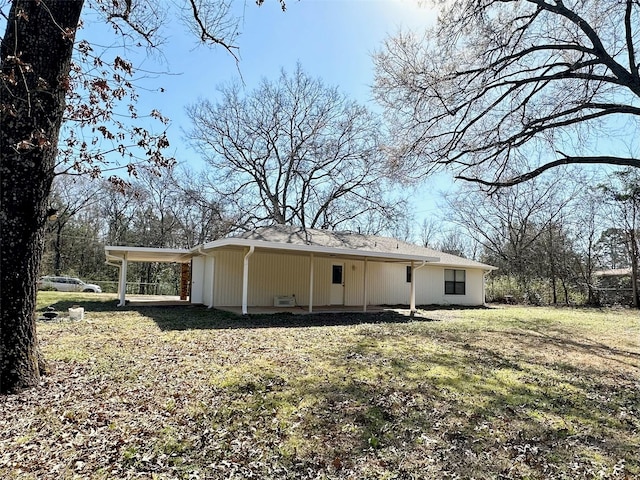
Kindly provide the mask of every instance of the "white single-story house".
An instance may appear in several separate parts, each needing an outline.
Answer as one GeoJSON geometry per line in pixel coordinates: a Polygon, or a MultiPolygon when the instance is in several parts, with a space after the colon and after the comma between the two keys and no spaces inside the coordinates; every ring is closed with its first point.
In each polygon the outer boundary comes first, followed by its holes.
{"type": "Polygon", "coordinates": [[[128,262],[149,261],[190,263],[190,303],[217,307],[241,307],[246,315],[249,307],[284,306],[303,306],[312,312],[314,306],[361,306],[365,312],[368,305],[408,305],[412,311],[419,305],[482,305],[485,300],[485,275],[496,267],[387,237],[285,226],[273,226],[213,241],[191,249],[169,249],[111,246],[105,247],[107,262],[120,268],[119,296],[121,305],[125,304],[126,271],[128,262]]]}

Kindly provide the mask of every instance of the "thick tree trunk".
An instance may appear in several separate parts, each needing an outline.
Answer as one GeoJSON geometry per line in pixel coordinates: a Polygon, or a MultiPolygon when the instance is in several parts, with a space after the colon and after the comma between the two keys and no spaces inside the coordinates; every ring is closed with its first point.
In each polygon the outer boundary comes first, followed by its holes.
{"type": "Polygon", "coordinates": [[[16,392],[38,384],[40,373],[35,323],[36,282],[42,256],[48,197],[53,179],[58,138],[63,117],[74,38],[84,0],[14,0],[9,13],[6,32],[1,44],[0,109],[0,309],[0,393],[16,392]]]}

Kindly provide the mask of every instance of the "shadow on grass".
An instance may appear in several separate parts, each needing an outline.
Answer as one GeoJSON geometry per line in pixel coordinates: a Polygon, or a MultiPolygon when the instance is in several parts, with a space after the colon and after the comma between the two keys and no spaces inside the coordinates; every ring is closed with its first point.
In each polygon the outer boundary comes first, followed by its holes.
{"type": "MultiPolygon", "coordinates": [[[[408,323],[417,319],[393,311],[375,312],[366,313],[362,312],[319,313],[298,315],[292,313],[254,314],[242,316],[222,310],[212,309],[198,305],[167,305],[157,306],[127,305],[123,307],[117,307],[117,302],[113,300],[91,300],[87,301],[69,300],[59,300],[50,305],[63,316],[72,306],[80,306],[84,308],[86,313],[96,312],[107,313],[136,312],[153,320],[162,331],[182,330],[231,329],[288,327],[293,328],[331,326],[342,326],[383,323],[408,323]]],[[[434,321],[420,317],[419,321],[434,321]]]]}
{"type": "Polygon", "coordinates": [[[164,307],[160,309],[150,309],[138,310],[143,314],[151,317],[162,330],[215,329],[277,328],[294,328],[336,326],[343,326],[378,323],[407,323],[413,321],[413,318],[394,312],[365,313],[361,312],[321,313],[298,315],[291,313],[261,314],[253,314],[242,316],[229,312],[201,307],[164,307]]]}
{"type": "Polygon", "coordinates": [[[117,312],[122,310],[117,307],[118,301],[113,299],[106,299],[100,298],[88,300],[81,298],[74,298],[72,297],[68,300],[64,300],[58,299],[48,305],[44,302],[38,306],[37,313],[39,315],[46,310],[47,307],[51,307],[62,316],[69,310],[67,309],[77,306],[81,306],[88,312],[106,312],[110,311],[117,312]]]}
{"type": "Polygon", "coordinates": [[[527,331],[515,331],[505,332],[504,335],[510,337],[523,345],[527,348],[531,348],[538,344],[544,344],[548,346],[552,346],[570,352],[576,352],[581,351],[600,358],[610,360],[629,365],[634,365],[640,358],[640,353],[624,349],[612,347],[601,342],[597,342],[590,338],[589,339],[578,336],[575,331],[554,325],[552,329],[546,329],[536,326],[531,322],[527,324],[527,331]],[[618,357],[628,358],[631,361],[625,361],[618,357]]]}
{"type": "MultiPolygon", "coordinates": [[[[314,398],[323,399],[329,405],[317,405],[315,411],[331,411],[338,424],[359,423],[338,407],[349,404],[354,411],[380,411],[373,419],[370,413],[365,416],[364,437],[375,435],[383,444],[391,444],[417,428],[435,431],[447,442],[433,444],[450,452],[490,452],[505,465],[522,460],[536,474],[529,478],[548,478],[545,469],[552,462],[562,467],[576,464],[576,457],[588,467],[591,453],[603,455],[611,465],[623,458],[632,472],[638,472],[637,442],[632,441],[638,428],[636,394],[632,387],[635,382],[633,370],[608,370],[585,368],[583,362],[569,350],[567,362],[577,370],[568,372],[564,365],[549,364],[543,359],[523,360],[498,346],[494,348],[474,346],[468,348],[437,335],[443,354],[430,353],[424,357],[407,357],[378,343],[363,344],[355,357],[352,348],[332,357],[333,371],[350,373],[331,382],[305,384],[305,390],[314,398]],[[528,448],[533,448],[539,455],[520,456],[528,448]],[[382,371],[387,379],[382,384],[375,375],[382,371]],[[413,401],[421,408],[410,408],[413,401]],[[519,373],[505,376],[511,370],[519,373]],[[339,399],[332,406],[330,399],[339,399]],[[433,374],[433,370],[447,373],[433,374]]],[[[492,465],[481,461],[481,456],[448,454],[453,459],[442,467],[458,472],[463,478],[473,472],[483,478],[495,476],[497,461],[492,465]],[[459,467],[473,461],[467,471],[459,467]]],[[[554,344],[561,359],[565,346],[592,354],[593,345],[556,338],[554,344]]],[[[528,333],[528,351],[535,351],[545,345],[548,339],[528,333]]],[[[612,349],[610,355],[623,355],[627,353],[612,349]]],[[[575,478],[559,474],[557,478],[575,478]]]]}

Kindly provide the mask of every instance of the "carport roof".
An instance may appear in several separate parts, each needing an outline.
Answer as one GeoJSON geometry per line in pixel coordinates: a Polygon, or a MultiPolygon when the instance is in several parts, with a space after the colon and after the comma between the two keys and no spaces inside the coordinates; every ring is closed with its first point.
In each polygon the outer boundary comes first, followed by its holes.
{"type": "Polygon", "coordinates": [[[145,247],[113,246],[105,246],[105,252],[107,261],[121,261],[125,259],[132,262],[156,262],[179,263],[188,263],[191,259],[192,255],[190,250],[186,249],[155,248],[145,247]]]}

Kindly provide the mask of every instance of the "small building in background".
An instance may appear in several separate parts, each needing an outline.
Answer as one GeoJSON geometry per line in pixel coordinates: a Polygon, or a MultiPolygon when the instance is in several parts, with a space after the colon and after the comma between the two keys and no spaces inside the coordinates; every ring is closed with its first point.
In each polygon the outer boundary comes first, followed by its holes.
{"type": "Polygon", "coordinates": [[[632,272],[632,268],[622,268],[618,269],[611,269],[599,270],[594,272],[595,282],[595,290],[601,305],[612,305],[616,304],[625,305],[631,305],[633,302],[633,291],[631,282],[632,272]]]}

